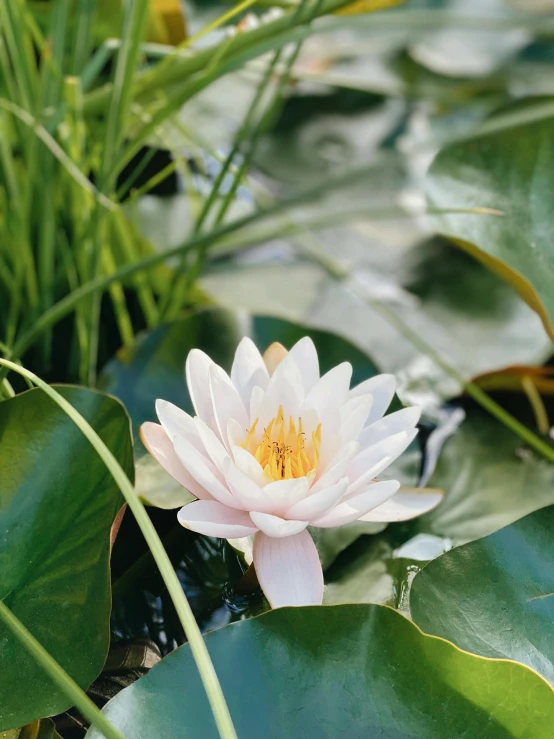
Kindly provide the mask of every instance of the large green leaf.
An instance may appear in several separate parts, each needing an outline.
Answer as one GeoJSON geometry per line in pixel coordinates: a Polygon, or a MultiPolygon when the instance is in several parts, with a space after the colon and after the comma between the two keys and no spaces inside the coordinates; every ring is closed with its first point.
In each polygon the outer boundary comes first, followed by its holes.
{"type": "Polygon", "coordinates": [[[554,503],[554,466],[524,447],[518,437],[483,411],[472,407],[468,411],[467,417],[458,430],[445,444],[434,473],[427,484],[445,490],[444,501],[433,511],[413,523],[417,530],[450,537],[459,543],[485,536],[544,506],[554,503]]]}
{"type": "MultiPolygon", "coordinates": [[[[346,606],[280,609],[208,634],[206,640],[232,714],[238,734],[242,739],[265,737],[378,737],[394,739],[439,739],[462,736],[496,739],[514,737],[550,738],[554,716],[554,692],[539,675],[516,663],[488,660],[464,653],[446,641],[424,635],[409,621],[391,609],[382,606],[352,605],[346,606]]],[[[104,709],[109,719],[132,739],[218,737],[189,647],[183,646],[164,659],[149,674],[120,693],[104,709]]],[[[91,729],[87,739],[100,739],[98,733],[91,729]]]]}
{"type": "Polygon", "coordinates": [[[502,215],[447,215],[438,219],[438,228],[510,283],[540,316],[549,335],[554,338],[554,225],[551,194],[554,187],[554,132],[552,118],[473,139],[448,147],[439,153],[430,170],[427,181],[427,189],[431,203],[442,208],[491,208],[501,211],[502,215]]]}
{"type": "MultiPolygon", "coordinates": [[[[0,404],[0,597],[31,632],[82,687],[87,687],[100,672],[106,656],[109,640],[110,592],[108,563],[110,528],[122,500],[115,482],[88,441],[62,410],[40,390],[26,392],[0,404]]],[[[67,709],[68,699],[44,673],[16,638],[0,623],[0,729],[9,729],[67,709]]],[[[77,388],[57,388],[92,425],[129,475],[133,474],[132,449],[128,416],[119,402],[98,392],[77,388]]]]}
{"type": "Polygon", "coordinates": [[[554,550],[552,544],[554,525],[554,505],[537,511],[489,536],[450,551],[427,565],[414,579],[410,599],[413,618],[424,631],[449,639],[462,648],[489,657],[505,657],[525,663],[554,683],[554,643],[552,637],[554,618],[554,550]]]}

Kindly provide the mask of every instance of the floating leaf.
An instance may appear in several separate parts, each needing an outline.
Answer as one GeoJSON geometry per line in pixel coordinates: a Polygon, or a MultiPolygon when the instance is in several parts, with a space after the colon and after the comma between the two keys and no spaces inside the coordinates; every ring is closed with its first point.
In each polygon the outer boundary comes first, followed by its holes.
{"type": "Polygon", "coordinates": [[[429,564],[414,579],[410,597],[413,620],[426,632],[447,638],[463,649],[488,657],[504,657],[526,663],[554,684],[554,643],[552,639],[552,627],[554,620],[554,555],[551,535],[554,530],[554,505],[537,511],[489,536],[452,550],[429,564]]]}
{"type": "Polygon", "coordinates": [[[554,502],[554,466],[531,451],[524,448],[521,441],[511,431],[480,409],[470,408],[466,419],[455,434],[446,443],[428,485],[445,490],[444,500],[435,510],[417,520],[414,525],[418,530],[452,538],[459,543],[485,536],[531,512],[554,502]]]}
{"type": "Polygon", "coordinates": [[[554,339],[554,223],[552,219],[550,194],[554,186],[554,132],[552,118],[507,129],[450,146],[439,153],[430,170],[427,180],[427,191],[432,205],[442,208],[492,208],[502,212],[503,216],[459,214],[444,215],[437,219],[437,228],[513,286],[517,291],[540,316],[549,335],[554,339]]]}
{"type": "MultiPolygon", "coordinates": [[[[109,643],[110,592],[108,567],[111,525],[122,502],[118,487],[88,440],[63,411],[38,388],[0,403],[0,597],[13,612],[81,687],[86,688],[102,669],[109,643]]],[[[0,729],[12,728],[67,709],[69,700],[46,675],[16,638],[0,623],[0,729]]],[[[132,451],[128,417],[119,402],[98,392],[77,388],[62,387],[57,389],[92,425],[129,475],[133,473],[132,451]]]]}
{"type": "MultiPolygon", "coordinates": [[[[513,662],[488,660],[462,652],[446,641],[422,634],[413,623],[388,607],[368,605],[279,609],[208,634],[206,640],[239,736],[245,739],[262,737],[348,737],[377,736],[389,739],[410,738],[440,739],[457,736],[486,737],[490,739],[520,738],[550,739],[554,714],[554,694],[546,681],[525,666],[513,662]]],[[[110,701],[104,710],[110,721],[134,739],[170,736],[174,739],[219,736],[189,646],[183,646],[164,659],[145,676],[110,701]]],[[[101,739],[97,731],[89,730],[88,739],[101,739]]]]}

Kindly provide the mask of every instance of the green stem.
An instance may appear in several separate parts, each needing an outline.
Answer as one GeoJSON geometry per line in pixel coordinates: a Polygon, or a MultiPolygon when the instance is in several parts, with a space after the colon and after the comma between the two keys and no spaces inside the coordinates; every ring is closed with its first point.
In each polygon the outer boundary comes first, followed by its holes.
{"type": "Polygon", "coordinates": [[[224,739],[236,739],[236,734],[222,690],[206,646],[187,599],[163,545],[145,508],[135,492],[123,469],[95,431],[70,403],[46,383],[33,373],[9,361],[0,359],[0,364],[22,375],[39,387],[68,415],[89,441],[97,452],[116,482],[134,515],[152,553],[169,593],[189,643],[207,695],[220,735],[224,739]]]}
{"type": "Polygon", "coordinates": [[[44,670],[67,696],[70,701],[95,728],[103,734],[106,739],[125,739],[124,735],[117,730],[94,703],[46,650],[10,610],[3,601],[0,601],[0,618],[14,635],[37,661],[44,670]]]}

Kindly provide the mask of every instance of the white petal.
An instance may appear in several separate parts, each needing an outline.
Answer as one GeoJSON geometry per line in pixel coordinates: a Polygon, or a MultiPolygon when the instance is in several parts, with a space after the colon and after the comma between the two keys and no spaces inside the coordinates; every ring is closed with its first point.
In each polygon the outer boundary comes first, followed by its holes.
{"type": "Polygon", "coordinates": [[[333,484],[342,477],[350,466],[358,451],[358,442],[352,441],[342,447],[323,474],[319,477],[311,488],[311,492],[317,492],[333,484]]]}
{"type": "Polygon", "coordinates": [[[296,535],[280,539],[267,536],[260,532],[254,537],[253,555],[256,573],[261,586],[269,602],[273,608],[288,606],[318,605],[322,604],[324,583],[322,569],[317,550],[310,535],[306,530],[296,535]]]}
{"type": "Polygon", "coordinates": [[[328,410],[336,410],[342,406],[347,401],[349,390],[349,386],[352,374],[352,367],[350,363],[345,362],[336,366],[320,378],[308,394],[303,404],[303,408],[316,410],[322,422],[325,423],[328,410]]]}
{"type": "Polygon", "coordinates": [[[373,477],[382,473],[384,469],[406,449],[417,434],[417,430],[403,431],[388,437],[360,451],[353,460],[348,470],[348,474],[351,480],[353,489],[358,489],[368,481],[368,475],[371,470],[373,477]],[[380,465],[381,461],[383,461],[384,466],[380,465]],[[380,470],[375,473],[375,469],[380,470]]]}
{"type": "Polygon", "coordinates": [[[340,433],[343,443],[358,439],[369,415],[373,402],[373,397],[370,395],[365,395],[349,399],[340,409],[340,433]]]}
{"type": "Polygon", "coordinates": [[[200,418],[195,417],[195,426],[205,451],[218,470],[223,474],[224,460],[230,456],[218,437],[200,418]]]}
{"type": "Polygon", "coordinates": [[[395,496],[363,516],[362,515],[361,520],[375,522],[396,522],[409,520],[428,512],[434,508],[441,502],[443,495],[441,491],[435,490],[429,490],[414,488],[407,488],[403,487],[395,496]]]}
{"type": "Polygon", "coordinates": [[[214,413],[209,381],[209,369],[215,363],[205,353],[198,349],[192,349],[187,358],[185,368],[186,380],[189,393],[196,413],[212,430],[217,431],[217,426],[214,413]]]}
{"type": "Polygon", "coordinates": [[[216,365],[211,365],[209,373],[209,378],[210,388],[213,405],[217,426],[221,440],[226,440],[227,436],[227,428],[229,419],[233,418],[246,430],[249,425],[249,419],[243,402],[237,391],[225,371],[216,365]]]}
{"type": "Polygon", "coordinates": [[[287,420],[290,415],[296,419],[300,414],[300,410],[304,397],[304,391],[302,378],[299,368],[291,357],[287,355],[274,371],[264,396],[260,403],[258,416],[261,430],[277,415],[279,406],[283,406],[284,415],[287,420]]]}
{"type": "Polygon", "coordinates": [[[301,373],[305,391],[307,394],[319,379],[320,375],[317,351],[311,337],[304,337],[293,346],[289,353],[296,363],[301,373]]]}
{"type": "Polygon", "coordinates": [[[258,485],[262,487],[266,485],[267,483],[262,467],[252,454],[243,448],[235,445],[232,450],[234,461],[238,469],[250,478],[258,485]]]}
{"type": "Polygon", "coordinates": [[[264,390],[269,382],[269,375],[263,359],[259,351],[252,340],[245,336],[238,345],[231,370],[230,377],[246,407],[249,406],[252,391],[255,386],[259,386],[264,390]]]}
{"type": "Polygon", "coordinates": [[[286,537],[297,534],[307,527],[309,521],[287,520],[280,517],[266,513],[251,511],[250,517],[256,526],[268,536],[278,538],[286,537]]]}
{"type": "Polygon", "coordinates": [[[246,431],[235,419],[231,418],[228,422],[227,427],[227,441],[230,449],[235,446],[240,446],[243,442],[246,436],[246,431]]]}
{"type": "Polygon", "coordinates": [[[358,437],[361,449],[376,443],[387,437],[406,430],[410,430],[414,428],[418,422],[421,414],[421,409],[416,406],[411,406],[400,410],[386,416],[370,425],[365,427],[358,437]]]}
{"type": "Polygon", "coordinates": [[[140,435],[144,445],[150,453],[169,474],[188,491],[198,498],[203,499],[211,499],[211,495],[188,471],[183,465],[176,454],[173,444],[161,426],[157,424],[149,422],[144,422],[140,429],[140,435]]]}
{"type": "Polygon", "coordinates": [[[363,492],[347,500],[340,503],[321,518],[310,523],[314,526],[324,528],[336,527],[351,523],[362,518],[371,510],[379,506],[394,495],[400,486],[400,482],[393,480],[374,482],[363,492]]]}
{"type": "Polygon", "coordinates": [[[203,452],[203,446],[199,438],[197,430],[193,418],[187,413],[175,405],[165,400],[158,399],[155,404],[157,416],[164,430],[171,440],[177,435],[180,435],[201,451],[203,452]]]}
{"type": "Polygon", "coordinates": [[[357,397],[361,395],[371,394],[373,397],[373,403],[371,411],[366,423],[368,425],[374,422],[382,417],[389,406],[394,396],[396,385],[396,380],[394,375],[386,374],[381,374],[368,379],[361,383],[350,391],[350,397],[357,397]]]}
{"type": "Polygon", "coordinates": [[[227,507],[216,501],[195,501],[183,507],[178,513],[178,520],[184,527],[203,535],[224,538],[236,538],[248,536],[254,534],[257,530],[247,513],[227,507]]]}
{"type": "Polygon", "coordinates": [[[175,437],[174,444],[175,451],[180,461],[190,474],[217,500],[225,505],[235,508],[241,508],[231,493],[222,481],[222,475],[217,470],[211,461],[201,454],[189,443],[181,437],[175,437]]]}
{"type": "Polygon", "coordinates": [[[285,479],[272,482],[268,484],[264,487],[264,491],[272,501],[273,508],[272,512],[278,515],[285,515],[286,511],[293,505],[307,496],[309,489],[309,482],[306,477],[291,479],[285,479]]]}
{"type": "Polygon", "coordinates": [[[294,504],[287,512],[287,518],[299,520],[306,520],[310,521],[322,517],[329,510],[338,504],[345,493],[348,485],[348,478],[343,478],[336,483],[318,492],[310,494],[302,500],[294,504]]]}
{"type": "Polygon", "coordinates": [[[250,426],[253,425],[256,420],[259,420],[261,409],[265,394],[264,390],[260,386],[255,386],[252,391],[250,399],[249,407],[250,417],[250,426]]]}
{"type": "Polygon", "coordinates": [[[273,512],[274,506],[272,499],[265,490],[258,485],[249,477],[236,467],[230,458],[225,461],[224,469],[225,479],[238,505],[244,510],[250,511],[252,510],[256,511],[273,512]]]}

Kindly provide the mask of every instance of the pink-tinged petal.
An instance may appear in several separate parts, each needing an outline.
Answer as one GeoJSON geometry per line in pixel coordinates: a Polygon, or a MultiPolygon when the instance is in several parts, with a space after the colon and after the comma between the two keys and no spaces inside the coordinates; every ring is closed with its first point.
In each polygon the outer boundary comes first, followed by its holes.
{"type": "Polygon", "coordinates": [[[210,501],[195,501],[181,508],[178,514],[179,523],[186,528],[203,535],[224,538],[238,538],[253,535],[257,529],[246,512],[230,508],[214,500],[210,501]]]}
{"type": "Polygon", "coordinates": [[[309,521],[286,520],[278,516],[266,513],[251,511],[250,517],[256,526],[265,534],[270,537],[279,538],[288,537],[299,533],[307,527],[309,521]]]}
{"type": "Polygon", "coordinates": [[[272,501],[263,488],[258,485],[249,477],[236,467],[232,460],[228,458],[225,463],[224,468],[225,480],[231,491],[237,504],[241,509],[249,511],[253,510],[256,511],[273,512],[274,506],[272,501]]]}
{"type": "Polygon", "coordinates": [[[191,443],[200,451],[204,451],[203,446],[199,438],[197,430],[193,418],[187,413],[173,404],[164,400],[158,399],[155,404],[156,412],[159,420],[167,435],[172,439],[177,435],[181,436],[191,443]]]}
{"type": "Polygon", "coordinates": [[[219,438],[200,418],[196,417],[195,421],[195,425],[205,453],[211,459],[217,470],[223,475],[224,463],[225,459],[229,458],[229,455],[219,438]]]}
{"type": "Polygon", "coordinates": [[[227,428],[229,419],[233,418],[242,426],[247,429],[249,425],[249,418],[243,402],[241,398],[225,371],[216,365],[210,367],[209,378],[211,394],[216,421],[221,440],[225,440],[227,436],[227,428]]]}
{"type": "MultiPolygon", "coordinates": [[[[386,466],[393,460],[397,458],[409,445],[413,440],[417,434],[417,430],[403,431],[388,437],[360,451],[353,460],[348,470],[348,474],[354,486],[361,479],[366,480],[368,472],[375,469],[376,465],[382,460],[386,458],[390,458],[386,466]]],[[[385,468],[381,468],[379,472],[373,474],[373,476],[381,473],[385,468]]]]}
{"type": "Polygon", "coordinates": [[[397,491],[400,485],[399,481],[392,480],[376,482],[372,484],[363,492],[351,498],[340,503],[319,519],[311,522],[311,525],[321,528],[329,528],[341,526],[356,521],[363,517],[371,510],[379,506],[394,495],[397,491]]]}
{"type": "Polygon", "coordinates": [[[351,398],[340,409],[340,432],[343,443],[358,439],[369,415],[373,402],[373,398],[370,394],[357,397],[351,398]]]}
{"type": "Polygon", "coordinates": [[[382,374],[373,377],[361,383],[350,391],[350,397],[357,397],[362,395],[371,394],[373,397],[373,404],[367,420],[366,425],[373,423],[384,415],[394,396],[396,385],[396,380],[394,375],[386,374],[382,374]]]}
{"type": "Polygon", "coordinates": [[[278,342],[273,342],[266,350],[263,355],[264,362],[270,376],[271,377],[279,365],[289,353],[284,346],[278,342]]]}
{"type": "Polygon", "coordinates": [[[305,530],[298,534],[283,538],[268,537],[260,531],[254,538],[253,554],[255,570],[260,584],[272,608],[291,606],[320,605],[323,599],[324,582],[322,569],[317,550],[309,533],[305,530]]]}
{"type": "Polygon", "coordinates": [[[401,431],[408,431],[414,428],[420,419],[421,411],[419,407],[414,406],[407,407],[386,416],[363,429],[358,438],[361,450],[401,431]]]}
{"type": "Polygon", "coordinates": [[[248,408],[252,391],[255,386],[265,389],[269,382],[269,374],[263,359],[259,351],[252,340],[245,336],[240,342],[237,348],[230,374],[230,378],[242,399],[244,404],[248,408]]]}
{"type": "Polygon", "coordinates": [[[352,441],[342,447],[338,453],[331,462],[329,466],[324,472],[316,481],[312,487],[310,492],[314,493],[324,489],[332,485],[343,476],[351,465],[358,451],[358,442],[352,441]]]}
{"type": "Polygon", "coordinates": [[[300,478],[284,479],[269,483],[264,487],[264,491],[272,503],[272,508],[271,512],[280,516],[284,516],[287,511],[293,505],[307,496],[309,491],[309,482],[305,476],[300,478]]]}
{"type": "Polygon", "coordinates": [[[224,484],[222,475],[218,471],[214,464],[209,459],[198,452],[194,447],[181,437],[175,437],[174,444],[175,451],[180,461],[194,479],[211,494],[211,496],[223,504],[235,508],[241,509],[242,507],[235,499],[231,492],[224,484]]]}
{"type": "Polygon", "coordinates": [[[442,501],[443,495],[442,491],[437,490],[402,487],[397,494],[389,500],[380,505],[363,516],[360,520],[372,522],[396,522],[409,520],[424,514],[435,508],[442,501]]]}
{"type": "Polygon", "coordinates": [[[321,517],[328,511],[337,505],[344,495],[348,485],[348,478],[343,478],[335,484],[318,492],[310,494],[302,500],[294,504],[287,512],[287,518],[298,520],[306,520],[310,521],[321,517]]]}
{"type": "Polygon", "coordinates": [[[348,361],[336,366],[320,378],[307,395],[302,408],[316,410],[322,422],[325,423],[328,410],[337,410],[346,402],[349,392],[349,386],[352,374],[352,366],[348,361]]]}
{"type": "Polygon", "coordinates": [[[210,389],[209,378],[209,373],[210,367],[215,364],[205,353],[198,349],[193,349],[189,354],[186,361],[185,370],[186,380],[188,389],[196,414],[213,430],[217,433],[217,428],[210,389]]]}
{"type": "Polygon", "coordinates": [[[261,487],[265,486],[268,482],[264,474],[262,467],[252,454],[242,447],[236,446],[231,448],[235,464],[238,469],[261,487]]]}
{"type": "Polygon", "coordinates": [[[289,354],[296,363],[302,376],[305,392],[308,393],[320,378],[318,355],[314,343],[310,337],[304,337],[295,344],[290,351],[289,354]]]}
{"type": "Polygon", "coordinates": [[[161,426],[150,422],[144,422],[140,429],[140,435],[144,445],[150,453],[173,478],[194,496],[200,499],[212,499],[211,495],[188,471],[183,465],[175,452],[173,444],[161,426]]]}

